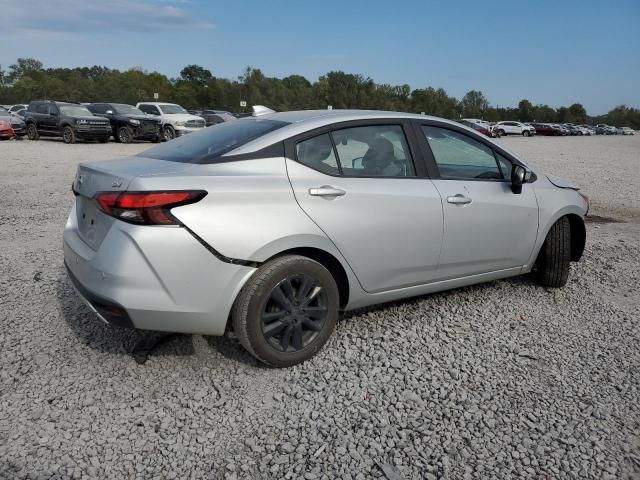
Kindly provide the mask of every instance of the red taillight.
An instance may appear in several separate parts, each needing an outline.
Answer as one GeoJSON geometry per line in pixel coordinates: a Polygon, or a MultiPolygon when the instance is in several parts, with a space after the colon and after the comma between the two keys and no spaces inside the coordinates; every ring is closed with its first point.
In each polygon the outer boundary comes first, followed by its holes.
{"type": "Polygon", "coordinates": [[[195,191],[129,192],[98,192],[95,197],[102,211],[111,216],[130,223],[149,225],[180,225],[179,221],[169,212],[171,208],[194,203],[202,199],[208,193],[201,190],[195,191]]]}

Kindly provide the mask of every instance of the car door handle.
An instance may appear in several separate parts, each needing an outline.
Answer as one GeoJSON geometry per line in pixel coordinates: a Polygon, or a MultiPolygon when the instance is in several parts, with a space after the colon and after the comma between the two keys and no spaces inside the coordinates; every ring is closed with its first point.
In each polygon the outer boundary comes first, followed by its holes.
{"type": "Polygon", "coordinates": [[[457,195],[447,197],[447,202],[451,204],[460,205],[470,204],[472,201],[472,199],[465,196],[461,194],[455,194],[457,195]]]}
{"type": "Polygon", "coordinates": [[[309,194],[313,196],[330,197],[336,197],[345,195],[347,192],[341,189],[326,185],[319,187],[315,188],[311,188],[308,190],[309,194]]]}

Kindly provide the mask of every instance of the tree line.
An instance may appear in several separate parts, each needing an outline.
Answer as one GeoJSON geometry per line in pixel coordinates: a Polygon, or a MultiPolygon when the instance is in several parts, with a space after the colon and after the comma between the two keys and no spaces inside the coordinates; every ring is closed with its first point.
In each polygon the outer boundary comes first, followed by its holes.
{"type": "Polygon", "coordinates": [[[267,77],[259,69],[249,67],[235,80],[215,77],[210,70],[198,65],[188,65],[182,69],[178,78],[170,78],[158,72],[149,72],[137,67],[122,71],[101,66],[66,68],[45,68],[41,61],[30,58],[19,58],[5,70],[0,65],[0,104],[22,103],[35,99],[52,99],[76,102],[92,102],[105,101],[133,104],[154,99],[154,93],[158,93],[160,101],[177,103],[189,109],[211,108],[236,112],[246,110],[239,106],[241,101],[246,101],[248,105],[264,105],[279,111],[307,109],[326,109],[329,105],[337,109],[352,108],[412,112],[453,119],[466,118],[481,118],[488,121],[517,120],[524,122],[563,123],[603,123],[640,129],[640,110],[622,105],[599,117],[590,117],[580,103],[555,108],[540,104],[535,105],[525,98],[515,107],[492,106],[480,91],[472,90],[465,94],[461,100],[449,95],[444,89],[431,87],[412,89],[407,85],[378,84],[363,75],[332,71],[311,82],[301,75],[292,75],[282,78],[267,77]]]}

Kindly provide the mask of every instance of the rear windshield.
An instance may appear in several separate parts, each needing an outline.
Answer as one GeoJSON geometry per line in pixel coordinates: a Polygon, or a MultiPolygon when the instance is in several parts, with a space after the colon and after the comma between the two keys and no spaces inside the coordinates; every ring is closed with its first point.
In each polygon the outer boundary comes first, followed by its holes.
{"type": "Polygon", "coordinates": [[[286,122],[253,118],[246,118],[238,121],[222,123],[170,141],[145,151],[141,155],[149,158],[186,163],[210,163],[214,159],[259,137],[290,124],[286,122]]]}

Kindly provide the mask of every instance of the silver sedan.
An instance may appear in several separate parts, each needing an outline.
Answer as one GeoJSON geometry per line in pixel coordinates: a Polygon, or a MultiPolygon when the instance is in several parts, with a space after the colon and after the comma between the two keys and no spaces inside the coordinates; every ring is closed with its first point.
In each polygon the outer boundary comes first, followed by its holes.
{"type": "Polygon", "coordinates": [[[589,201],[571,181],[542,174],[490,139],[459,124],[438,118],[391,112],[333,110],[269,113],[222,124],[150,149],[132,158],[80,164],[73,185],[75,201],[64,231],[64,257],[69,277],[92,310],[106,323],[133,328],[214,335],[233,329],[243,346],[260,361],[279,367],[294,365],[313,356],[328,339],[341,311],[532,272],[541,285],[561,288],[567,281],[571,263],[581,259],[585,243],[584,219],[589,201]]]}

